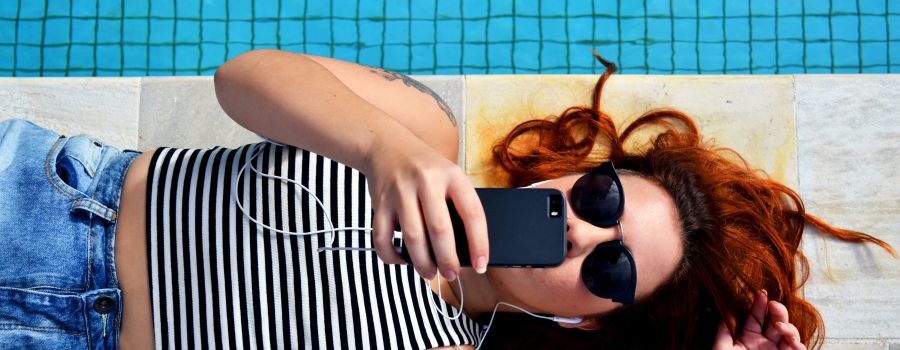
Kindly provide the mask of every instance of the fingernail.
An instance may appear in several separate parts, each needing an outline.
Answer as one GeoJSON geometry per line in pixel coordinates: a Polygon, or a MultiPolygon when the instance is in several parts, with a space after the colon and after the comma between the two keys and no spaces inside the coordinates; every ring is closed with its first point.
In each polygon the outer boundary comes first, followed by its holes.
{"type": "Polygon", "coordinates": [[[430,281],[434,279],[436,275],[435,272],[427,272],[424,274],[422,274],[422,277],[427,280],[430,281]]]}
{"type": "Polygon", "coordinates": [[[763,295],[767,297],[768,295],[767,290],[763,289],[761,291],[763,295]]]}
{"type": "Polygon", "coordinates": [[[442,273],[444,276],[448,281],[452,281],[456,279],[457,276],[455,272],[451,270],[452,271],[445,271],[442,273]]]}
{"type": "Polygon", "coordinates": [[[477,260],[475,267],[476,272],[480,274],[484,274],[486,272],[487,264],[487,258],[484,256],[479,256],[477,260]]]}
{"type": "Polygon", "coordinates": [[[786,323],[782,322],[776,322],[776,325],[779,327],[784,328],[786,325],[786,323]]]}

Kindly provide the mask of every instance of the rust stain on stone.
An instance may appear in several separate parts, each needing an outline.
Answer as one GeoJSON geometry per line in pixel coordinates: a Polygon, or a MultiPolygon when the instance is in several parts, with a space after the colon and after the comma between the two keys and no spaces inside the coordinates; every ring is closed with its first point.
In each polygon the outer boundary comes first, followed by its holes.
{"type": "Polygon", "coordinates": [[[510,132],[519,123],[533,119],[541,119],[561,113],[565,108],[576,105],[590,103],[590,94],[597,76],[467,76],[466,171],[477,187],[503,187],[508,181],[508,175],[493,160],[493,146],[510,132]]]}
{"type": "MultiPolygon", "coordinates": [[[[674,108],[693,117],[704,137],[719,146],[733,148],[747,160],[751,167],[763,169],[774,179],[796,188],[797,162],[795,124],[790,79],[782,77],[755,77],[613,76],[606,84],[600,108],[610,116],[621,130],[643,113],[656,108],[674,108]]],[[[569,107],[590,104],[592,90],[598,75],[542,76],[467,76],[466,93],[466,171],[477,187],[502,186],[507,180],[506,174],[492,161],[492,146],[517,124],[530,119],[541,119],[559,114],[569,107]]],[[[655,134],[651,128],[635,135],[625,147],[631,151],[645,147],[655,134]]]]}

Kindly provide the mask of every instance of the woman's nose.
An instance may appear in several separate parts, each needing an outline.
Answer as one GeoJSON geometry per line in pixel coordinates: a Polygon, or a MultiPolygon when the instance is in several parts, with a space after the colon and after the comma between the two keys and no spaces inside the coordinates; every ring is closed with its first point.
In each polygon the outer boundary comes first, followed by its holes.
{"type": "Polygon", "coordinates": [[[576,217],[569,217],[567,220],[567,257],[576,257],[580,255],[590,253],[598,244],[617,239],[616,227],[604,228],[598,227],[591,224],[576,217]]]}

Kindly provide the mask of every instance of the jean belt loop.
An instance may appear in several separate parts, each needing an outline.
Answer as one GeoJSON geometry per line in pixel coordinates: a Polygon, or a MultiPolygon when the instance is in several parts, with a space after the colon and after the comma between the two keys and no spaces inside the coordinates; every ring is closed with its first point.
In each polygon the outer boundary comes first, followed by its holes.
{"type": "Polygon", "coordinates": [[[117,212],[113,210],[93,199],[85,197],[76,199],[72,203],[71,211],[80,210],[88,211],[101,217],[109,222],[114,222],[117,218],[117,212]]]}

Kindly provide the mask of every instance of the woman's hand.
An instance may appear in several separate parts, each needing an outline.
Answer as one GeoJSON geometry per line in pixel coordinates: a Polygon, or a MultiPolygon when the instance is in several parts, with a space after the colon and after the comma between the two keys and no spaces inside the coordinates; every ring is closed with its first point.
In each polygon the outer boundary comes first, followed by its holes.
{"type": "Polygon", "coordinates": [[[733,339],[724,321],[719,326],[714,346],[714,350],[737,349],[754,349],[805,350],[806,346],[800,342],[799,332],[796,327],[788,322],[788,312],[785,306],[777,301],[768,301],[766,291],[758,291],[751,312],[746,321],[743,329],[738,334],[738,339],[733,339]],[[769,320],[765,322],[768,313],[769,320]]]}
{"type": "Polygon", "coordinates": [[[403,133],[392,133],[378,138],[373,144],[364,172],[369,180],[370,193],[375,209],[373,221],[373,239],[377,255],[386,263],[405,263],[395,251],[392,242],[395,223],[399,223],[403,233],[403,240],[418,273],[429,280],[436,276],[435,267],[450,281],[458,276],[460,265],[455,246],[455,240],[446,200],[451,199],[465,226],[473,267],[482,274],[487,265],[489,249],[485,217],[481,203],[469,180],[460,168],[416,137],[403,137],[403,133]],[[429,251],[430,246],[437,261],[432,261],[429,251]]]}

